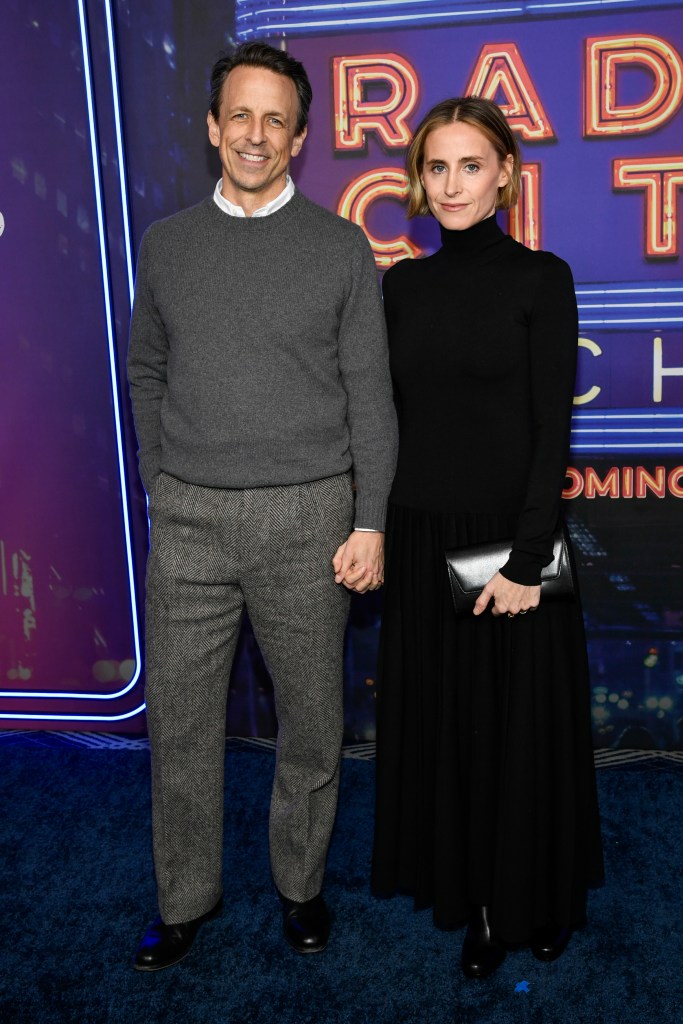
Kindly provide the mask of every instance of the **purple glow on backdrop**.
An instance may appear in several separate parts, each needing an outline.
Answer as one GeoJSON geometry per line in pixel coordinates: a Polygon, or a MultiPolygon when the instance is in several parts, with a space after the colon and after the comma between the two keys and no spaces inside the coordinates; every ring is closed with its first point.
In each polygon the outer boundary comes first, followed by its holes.
{"type": "MultiPolygon", "coordinates": [[[[114,423],[101,264],[77,5],[57,17],[48,3],[33,3],[4,18],[5,66],[17,88],[1,93],[4,154],[0,177],[5,230],[0,242],[3,258],[0,295],[4,316],[4,363],[0,396],[13,441],[3,445],[0,482],[2,489],[2,637],[0,663],[3,691],[71,692],[102,695],[124,690],[136,669],[114,423]],[[40,76],[27,71],[40,65],[40,76]]],[[[48,707],[55,713],[117,714],[123,708],[54,699],[48,707]]],[[[2,713],[47,711],[45,699],[0,698],[2,713]]]]}

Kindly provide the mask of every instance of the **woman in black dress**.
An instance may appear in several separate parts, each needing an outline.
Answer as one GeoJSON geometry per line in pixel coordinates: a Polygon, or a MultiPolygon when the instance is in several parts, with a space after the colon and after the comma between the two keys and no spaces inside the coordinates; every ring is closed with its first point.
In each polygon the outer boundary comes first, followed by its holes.
{"type": "Polygon", "coordinates": [[[380,652],[377,767],[377,811],[372,888],[377,895],[412,893],[416,908],[432,906],[435,925],[449,930],[468,924],[461,962],[467,976],[483,977],[499,967],[509,945],[528,944],[537,958],[551,961],[562,953],[573,930],[585,923],[587,886],[602,879],[602,860],[590,730],[588,672],[582,617],[579,601],[541,602],[540,569],[550,562],[567,462],[577,346],[577,313],[571,270],[552,253],[531,251],[499,230],[494,211],[515,204],[521,179],[518,144],[496,104],[471,97],[441,102],[426,115],[409,149],[410,216],[432,214],[440,224],[442,248],[428,259],[400,261],[384,275],[384,295],[400,433],[399,458],[388,514],[385,607],[380,652]],[[449,548],[514,537],[510,557],[486,586],[473,614],[456,618],[451,602],[444,553],[449,548]]]}

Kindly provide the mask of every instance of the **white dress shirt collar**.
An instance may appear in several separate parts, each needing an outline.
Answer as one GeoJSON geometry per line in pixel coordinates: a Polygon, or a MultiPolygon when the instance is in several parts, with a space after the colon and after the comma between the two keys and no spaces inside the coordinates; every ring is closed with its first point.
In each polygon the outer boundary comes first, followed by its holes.
{"type": "MultiPolygon", "coordinates": [[[[253,212],[252,217],[265,217],[283,207],[294,195],[295,187],[291,177],[287,174],[285,188],[278,196],[253,212]]],[[[217,184],[214,193],[214,201],[221,210],[231,216],[245,218],[246,214],[242,207],[231,202],[222,195],[222,178],[217,184]]]]}

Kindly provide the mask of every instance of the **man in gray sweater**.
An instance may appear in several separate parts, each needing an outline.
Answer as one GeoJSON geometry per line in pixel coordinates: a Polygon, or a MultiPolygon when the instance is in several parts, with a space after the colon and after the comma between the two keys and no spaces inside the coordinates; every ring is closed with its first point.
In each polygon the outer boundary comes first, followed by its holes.
{"type": "Polygon", "coordinates": [[[189,950],[199,927],[222,908],[223,778],[225,715],[229,673],[245,605],[274,684],[279,729],[269,831],[272,872],[282,902],[284,937],[299,952],[316,952],[326,947],[330,920],[321,892],[325,860],[336,809],[342,729],[342,651],[350,590],[367,591],[382,585],[385,507],[395,464],[396,434],[382,310],[372,252],[360,229],[307,200],[292,184],[287,167],[304,143],[311,89],[303,66],[288,54],[260,43],[248,43],[213,66],[208,131],[221,159],[222,176],[212,197],[153,226],[144,234],[139,256],[128,365],[142,480],[148,494],[151,536],[147,575],[146,691],[152,758],[154,856],[160,914],[145,932],[132,964],[139,970],[158,970],[178,962],[189,950]]]}

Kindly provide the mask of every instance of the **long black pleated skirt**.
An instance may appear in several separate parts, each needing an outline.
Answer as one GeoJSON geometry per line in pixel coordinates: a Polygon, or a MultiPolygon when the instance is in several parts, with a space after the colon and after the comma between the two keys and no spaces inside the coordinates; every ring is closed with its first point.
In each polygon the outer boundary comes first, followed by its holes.
{"type": "Polygon", "coordinates": [[[528,943],[533,929],[550,924],[575,928],[585,924],[587,887],[601,882],[603,869],[590,728],[588,667],[580,602],[542,603],[536,612],[510,618],[491,615],[456,617],[452,607],[444,556],[446,548],[513,536],[514,522],[496,516],[452,514],[390,506],[387,528],[386,584],[378,682],[377,805],[372,884],[375,895],[413,894],[416,908],[432,907],[435,925],[448,930],[465,925],[470,904],[490,906],[494,931],[507,943],[528,943]]]}

